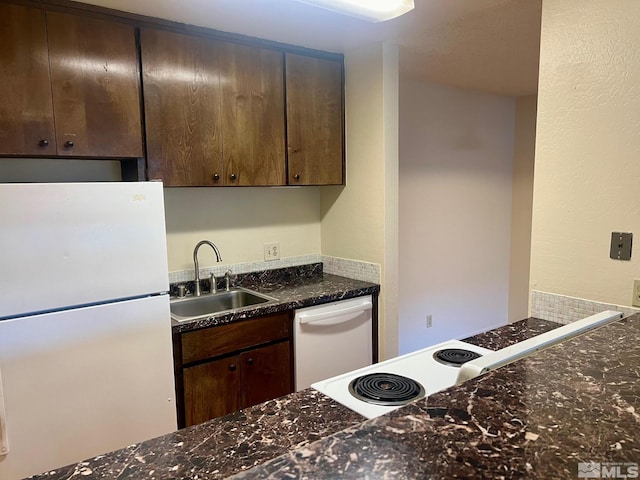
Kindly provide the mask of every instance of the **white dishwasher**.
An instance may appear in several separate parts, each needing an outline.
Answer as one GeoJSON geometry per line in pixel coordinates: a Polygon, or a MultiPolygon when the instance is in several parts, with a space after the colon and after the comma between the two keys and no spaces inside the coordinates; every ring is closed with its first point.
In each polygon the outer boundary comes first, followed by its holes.
{"type": "Polygon", "coordinates": [[[369,295],[296,310],[294,320],[295,384],[296,392],[307,388],[313,383],[372,364],[372,297],[369,295]]]}

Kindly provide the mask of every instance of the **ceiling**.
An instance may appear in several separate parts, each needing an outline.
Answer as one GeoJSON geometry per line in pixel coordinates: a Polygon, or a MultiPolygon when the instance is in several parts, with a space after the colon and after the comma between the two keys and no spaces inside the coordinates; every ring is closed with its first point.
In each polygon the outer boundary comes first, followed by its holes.
{"type": "Polygon", "coordinates": [[[82,2],[155,17],[312,48],[337,52],[344,52],[372,42],[388,41],[399,45],[401,75],[469,89],[514,96],[534,94],[537,90],[541,8],[541,0],[415,0],[415,10],[396,19],[376,24],[348,17],[292,0],[135,0],[85,0],[82,2]]]}

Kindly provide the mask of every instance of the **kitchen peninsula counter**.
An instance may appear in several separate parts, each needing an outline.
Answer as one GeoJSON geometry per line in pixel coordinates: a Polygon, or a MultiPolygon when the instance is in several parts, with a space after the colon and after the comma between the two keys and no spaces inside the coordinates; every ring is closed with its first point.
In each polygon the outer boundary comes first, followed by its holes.
{"type": "Polygon", "coordinates": [[[640,456],[640,313],[566,341],[458,386],[439,392],[385,416],[367,421],[238,475],[236,479],[295,478],[324,478],[517,479],[577,479],[579,467],[584,478],[623,478],[627,472],[635,479],[640,456]]]}
{"type": "MultiPolygon", "coordinates": [[[[339,441],[350,460],[354,453],[359,460],[352,465],[372,462],[381,452],[373,452],[370,459],[366,449],[350,450],[361,435],[370,435],[378,428],[386,432],[386,423],[379,427],[379,421],[370,421],[314,390],[308,389],[182,430],[91,459],[30,478],[56,480],[84,477],[88,479],[215,479],[224,478],[257,467],[248,472],[249,478],[259,478],[263,475],[273,474],[275,478],[285,477],[277,469],[305,468],[304,463],[297,463],[308,455],[321,457],[320,465],[331,460],[322,449],[339,441]]],[[[497,349],[555,328],[559,324],[537,319],[528,319],[464,340],[489,348],[497,349]]],[[[399,422],[414,415],[425,415],[423,407],[405,407],[380,422],[399,422]]],[[[386,442],[386,449],[404,451],[407,447],[402,439],[404,435],[398,435],[393,444],[386,442]]],[[[330,469],[325,474],[317,471],[309,474],[308,478],[338,478],[342,475],[330,469]]],[[[380,470],[384,457],[379,457],[376,469],[380,470]]],[[[348,472],[357,479],[360,473],[348,472]]],[[[406,436],[419,443],[419,438],[406,436]]],[[[373,433],[376,438],[381,434],[373,433]]]]}

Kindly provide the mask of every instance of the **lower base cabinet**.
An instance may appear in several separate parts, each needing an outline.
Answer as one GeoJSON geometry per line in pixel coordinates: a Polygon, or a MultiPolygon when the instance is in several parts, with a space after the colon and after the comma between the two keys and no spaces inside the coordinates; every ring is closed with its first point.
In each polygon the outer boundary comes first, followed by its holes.
{"type": "Polygon", "coordinates": [[[291,330],[292,322],[292,311],[254,318],[221,326],[216,326],[177,335],[174,339],[174,355],[176,362],[176,380],[179,428],[189,426],[285,395],[293,392],[293,364],[291,330]]]}

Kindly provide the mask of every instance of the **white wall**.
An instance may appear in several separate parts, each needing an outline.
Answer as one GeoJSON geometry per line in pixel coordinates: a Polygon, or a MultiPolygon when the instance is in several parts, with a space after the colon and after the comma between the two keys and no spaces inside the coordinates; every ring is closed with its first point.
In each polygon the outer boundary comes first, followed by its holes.
{"type": "Polygon", "coordinates": [[[472,92],[405,79],[400,86],[400,235],[399,261],[400,269],[400,352],[404,353],[453,338],[460,338],[507,322],[509,283],[509,266],[515,107],[513,98],[472,92]],[[425,316],[432,314],[433,328],[425,328],[425,316]]]}
{"type": "Polygon", "coordinates": [[[516,98],[515,125],[515,137],[513,169],[510,260],[509,312],[508,317],[509,323],[526,318],[529,314],[529,290],[531,235],[533,192],[533,178],[535,158],[536,108],[537,96],[528,96],[516,98]]]}
{"type": "Polygon", "coordinates": [[[389,358],[397,355],[398,342],[397,285],[397,206],[398,136],[397,132],[398,98],[398,53],[395,47],[378,43],[347,52],[345,56],[346,88],[346,119],[347,183],[346,187],[321,188],[322,208],[322,254],[381,264],[380,325],[381,358],[389,358]]]}
{"type": "MultiPolygon", "coordinates": [[[[320,254],[320,195],[317,187],[291,188],[165,188],[165,212],[166,216],[169,271],[193,269],[193,250],[197,242],[204,239],[212,241],[220,249],[224,264],[263,261],[263,243],[276,241],[280,243],[281,257],[288,257],[311,254],[320,254]]],[[[214,252],[208,248],[203,248],[199,253],[199,263],[202,268],[216,265],[214,252]]]]}
{"type": "Polygon", "coordinates": [[[544,0],[542,21],[532,236],[531,287],[537,290],[621,305],[630,305],[633,279],[640,278],[640,253],[637,240],[630,262],[609,259],[610,234],[615,230],[640,234],[640,54],[640,2],[636,0],[544,0]]]}

